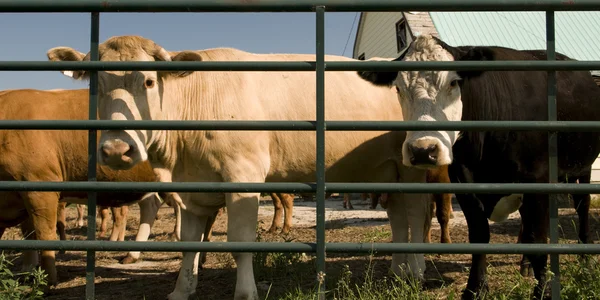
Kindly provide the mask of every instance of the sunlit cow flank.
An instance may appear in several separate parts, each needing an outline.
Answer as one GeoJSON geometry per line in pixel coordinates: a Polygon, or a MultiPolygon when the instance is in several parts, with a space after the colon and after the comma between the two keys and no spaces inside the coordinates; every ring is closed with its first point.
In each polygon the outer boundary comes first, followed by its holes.
{"type": "MultiPolygon", "coordinates": [[[[86,131],[76,130],[1,130],[0,135],[0,180],[11,181],[87,181],[88,144],[86,131]]],[[[56,240],[57,211],[60,199],[67,202],[87,203],[87,192],[46,192],[24,191],[2,191],[0,199],[0,236],[5,228],[21,224],[26,237],[41,240],[56,240]],[[35,230],[35,235],[29,234],[35,230]]],[[[0,119],[74,120],[88,119],[88,89],[45,91],[24,89],[0,92],[0,119]]],[[[126,171],[116,171],[104,166],[98,166],[97,181],[154,181],[158,179],[148,162],[126,171]]],[[[98,205],[113,206],[121,206],[142,200],[141,204],[154,201],[156,193],[124,192],[99,192],[97,198],[98,205]]],[[[44,250],[41,254],[41,267],[48,275],[48,281],[51,286],[57,283],[54,251],[44,250]]],[[[22,267],[27,270],[37,265],[38,257],[36,251],[26,251],[22,267]]],[[[156,214],[146,213],[153,221],[156,214]]],[[[145,234],[140,230],[138,237],[145,234]]],[[[147,239],[149,228],[144,237],[147,239]]]]}
{"type": "MultiPolygon", "coordinates": [[[[359,72],[360,76],[376,85],[387,88],[394,86],[398,89],[405,119],[410,120],[433,121],[487,120],[539,121],[548,119],[547,71],[404,71],[400,72],[359,72]]],[[[548,156],[548,133],[543,131],[467,131],[459,133],[454,131],[423,131],[408,134],[403,150],[405,164],[426,168],[448,163],[451,182],[462,183],[547,183],[549,171],[548,156]]],[[[524,194],[521,201],[520,195],[490,194],[456,194],[469,226],[469,239],[471,243],[489,243],[490,235],[488,219],[502,220],[512,211],[519,209],[522,220],[521,243],[546,243],[548,230],[548,194],[524,194]]],[[[412,42],[403,59],[407,61],[494,61],[517,60],[547,60],[546,50],[520,50],[491,46],[469,46],[453,47],[432,36],[422,34],[412,42]]],[[[561,121],[600,121],[600,92],[589,71],[556,71],[557,95],[557,118],[561,121]]],[[[589,184],[592,164],[600,152],[600,132],[563,132],[558,134],[558,175],[561,182],[589,184]]],[[[486,255],[473,255],[472,266],[463,299],[472,299],[486,290],[486,255]]],[[[547,255],[526,255],[531,264],[538,283],[532,293],[539,300],[543,293],[550,293],[546,283],[547,255]]],[[[584,243],[589,242],[588,214],[590,194],[572,194],[580,221],[579,239],[584,243]]],[[[557,53],[556,60],[572,60],[567,56],[557,53]]]]}
{"type": "MultiPolygon", "coordinates": [[[[117,120],[315,120],[315,72],[209,72],[101,71],[99,75],[99,114],[102,119],[117,120]]],[[[266,131],[212,131],[112,130],[102,132],[99,145],[99,161],[115,169],[126,169],[147,160],[173,171],[173,181],[248,182],[310,182],[315,181],[316,141],[314,132],[266,131]]],[[[405,132],[326,132],[326,181],[333,182],[425,182],[425,170],[403,166],[400,148],[406,136],[405,132]]],[[[354,72],[326,72],[325,87],[326,120],[402,120],[402,112],[394,91],[389,88],[376,87],[363,80],[354,72]]],[[[259,193],[220,193],[191,194],[180,193],[187,210],[182,210],[182,241],[201,241],[207,217],[217,209],[226,205],[228,216],[228,241],[255,242],[259,193]]],[[[254,54],[230,48],[170,52],[150,40],[137,36],[120,36],[110,38],[98,47],[101,61],[315,61],[315,55],[281,54],[254,54]]],[[[387,210],[393,233],[393,242],[407,242],[408,227],[411,223],[411,241],[423,243],[423,218],[428,217],[429,197],[420,194],[400,195],[392,195],[387,210]]],[[[238,268],[234,299],[258,299],[250,253],[232,253],[238,268]]],[[[198,253],[184,253],[181,270],[174,290],[168,299],[186,299],[196,291],[198,253]]],[[[424,255],[393,254],[392,269],[400,274],[401,264],[407,262],[410,276],[422,277],[425,266],[424,255]]],[[[48,58],[52,61],[76,61],[89,60],[89,56],[66,46],[48,50],[48,58]]],[[[62,72],[76,79],[88,79],[88,73],[84,71],[62,72]]],[[[326,60],[352,61],[346,57],[326,56],[326,60]]]]}

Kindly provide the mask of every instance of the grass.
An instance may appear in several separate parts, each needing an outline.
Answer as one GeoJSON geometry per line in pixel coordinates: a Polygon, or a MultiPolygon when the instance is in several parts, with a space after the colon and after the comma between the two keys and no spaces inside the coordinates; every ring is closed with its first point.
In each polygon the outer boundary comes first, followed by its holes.
{"type": "Polygon", "coordinates": [[[13,265],[13,261],[9,260],[5,255],[3,251],[0,255],[0,300],[32,300],[43,299],[43,290],[46,285],[46,274],[38,267],[31,272],[13,273],[10,269],[13,265]]]}
{"type": "MultiPolygon", "coordinates": [[[[460,299],[461,292],[454,287],[444,284],[440,287],[435,289],[423,289],[420,283],[414,280],[404,280],[395,276],[379,278],[373,276],[373,269],[371,265],[359,277],[352,273],[348,265],[344,265],[343,270],[335,279],[331,289],[324,291],[327,299],[336,300],[372,300],[405,299],[409,300],[460,299]]],[[[561,293],[562,299],[600,299],[600,265],[596,259],[588,257],[588,264],[584,265],[575,262],[573,257],[564,257],[561,267],[561,293]]],[[[494,284],[487,294],[482,295],[479,299],[484,300],[511,300],[530,299],[536,280],[531,277],[525,278],[521,276],[516,267],[512,273],[501,272],[491,266],[488,270],[488,279],[502,284],[494,284]]],[[[277,298],[272,296],[263,299],[267,300],[273,299],[294,300],[317,300],[317,288],[303,288],[298,286],[292,288],[285,294],[277,298]]],[[[548,276],[547,286],[552,276],[548,276]]]]}
{"type": "MultiPolygon", "coordinates": [[[[434,276],[423,283],[414,280],[402,279],[394,275],[376,274],[375,263],[385,264],[389,269],[389,257],[375,262],[376,255],[370,254],[364,257],[366,269],[353,269],[347,264],[337,263],[338,269],[329,263],[326,283],[327,289],[322,290],[328,300],[367,300],[402,299],[412,300],[459,299],[464,285],[445,281],[441,274],[434,276]],[[437,282],[436,286],[432,286],[431,282],[437,282]]],[[[276,299],[291,300],[316,300],[322,284],[315,284],[311,277],[316,273],[314,255],[294,253],[256,253],[255,258],[255,272],[258,280],[271,283],[284,279],[291,283],[285,290],[276,292],[270,286],[263,299],[268,300],[276,299]]],[[[584,263],[580,263],[580,257],[575,255],[561,255],[561,299],[600,299],[600,264],[597,258],[587,255],[584,263]]],[[[529,299],[536,283],[533,277],[522,277],[519,271],[519,267],[516,263],[504,267],[488,265],[488,275],[489,289],[487,293],[480,296],[480,300],[506,300],[529,299]]],[[[386,240],[392,236],[388,229],[375,228],[364,233],[362,239],[366,242],[386,240]]],[[[553,274],[548,272],[546,286],[549,286],[553,274]]],[[[463,277],[467,277],[468,271],[463,271],[463,277]]]]}

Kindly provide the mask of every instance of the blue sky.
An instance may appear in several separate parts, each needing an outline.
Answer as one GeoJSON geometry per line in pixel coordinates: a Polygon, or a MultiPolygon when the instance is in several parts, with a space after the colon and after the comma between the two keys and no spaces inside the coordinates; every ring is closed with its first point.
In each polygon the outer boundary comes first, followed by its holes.
{"type": "MultiPolygon", "coordinates": [[[[315,13],[107,13],[100,15],[100,42],[114,35],[140,35],[153,40],[168,50],[201,49],[219,47],[233,47],[252,52],[263,53],[315,53],[315,13]]],[[[47,49],[58,46],[70,46],[82,52],[89,52],[90,14],[78,13],[11,14],[3,13],[0,17],[0,42],[0,60],[16,61],[21,60],[29,61],[46,60],[47,49]]],[[[61,88],[65,89],[86,88],[89,83],[75,81],[62,75],[59,71],[30,72],[0,71],[0,90],[21,88],[52,89],[61,88]]],[[[325,13],[325,45],[327,54],[337,54],[351,57],[358,20],[357,13],[325,13]]]]}

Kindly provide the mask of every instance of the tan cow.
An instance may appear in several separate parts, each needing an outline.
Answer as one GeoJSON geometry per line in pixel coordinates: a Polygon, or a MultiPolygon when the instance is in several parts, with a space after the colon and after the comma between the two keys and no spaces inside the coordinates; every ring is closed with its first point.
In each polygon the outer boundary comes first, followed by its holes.
{"type": "MultiPolygon", "coordinates": [[[[102,119],[121,120],[315,120],[315,72],[232,72],[216,71],[202,72],[180,71],[99,71],[99,112],[102,119]]],[[[116,169],[128,169],[146,160],[172,171],[173,181],[242,182],[309,182],[315,180],[316,132],[301,131],[221,131],[110,130],[102,132],[99,147],[99,162],[116,169]]],[[[402,166],[401,148],[407,133],[402,131],[365,131],[361,132],[327,132],[325,147],[326,178],[328,182],[425,182],[426,170],[402,166]]],[[[402,111],[395,93],[389,88],[376,87],[358,77],[357,72],[325,72],[325,112],[327,120],[402,120],[402,111]]],[[[233,242],[252,242],[256,240],[256,233],[259,193],[249,192],[230,193],[180,193],[183,202],[181,236],[183,241],[201,241],[207,218],[219,208],[226,205],[228,214],[227,239],[233,242]]],[[[105,61],[315,61],[315,55],[289,54],[254,54],[230,48],[169,52],[152,41],[138,36],[120,36],[111,38],[99,45],[99,58],[105,61]]],[[[410,223],[412,242],[423,243],[423,219],[427,217],[430,199],[424,194],[392,194],[387,211],[390,220],[394,242],[407,242],[410,223]]],[[[234,299],[258,299],[252,264],[253,253],[232,253],[238,268],[234,299]]],[[[167,299],[185,299],[196,292],[198,253],[185,252],[175,288],[167,299]]],[[[408,264],[408,275],[422,278],[425,265],[423,254],[399,254],[392,255],[392,269],[401,276],[402,265],[408,264]]],[[[75,61],[90,60],[88,55],[67,47],[56,47],[47,52],[50,61],[75,61]]],[[[84,71],[63,71],[66,76],[86,80],[89,74],[84,71]]],[[[325,56],[327,61],[354,61],[346,57],[325,56]]]]}
{"type": "MultiPolygon", "coordinates": [[[[2,130],[0,134],[0,180],[11,181],[87,181],[87,131],[41,130],[2,130]]],[[[86,203],[87,192],[49,192],[1,191],[0,196],[0,228],[6,228],[21,224],[25,236],[42,240],[56,240],[57,211],[59,200],[77,203],[86,203]]],[[[0,92],[0,119],[17,119],[68,120],[88,118],[88,89],[73,90],[43,91],[26,89],[0,92]]],[[[127,171],[115,171],[102,165],[97,168],[97,181],[155,181],[157,176],[148,163],[142,163],[127,171]]],[[[98,192],[97,205],[118,206],[130,204],[140,200],[153,202],[155,198],[156,193],[124,192],[98,192]]],[[[51,286],[57,283],[54,251],[43,250],[41,254],[41,265],[48,275],[48,281],[51,286]]],[[[37,251],[25,251],[23,267],[26,271],[37,264],[37,251]]],[[[157,169],[156,172],[165,172],[157,169]]],[[[169,176],[165,181],[171,180],[169,176]]]]}

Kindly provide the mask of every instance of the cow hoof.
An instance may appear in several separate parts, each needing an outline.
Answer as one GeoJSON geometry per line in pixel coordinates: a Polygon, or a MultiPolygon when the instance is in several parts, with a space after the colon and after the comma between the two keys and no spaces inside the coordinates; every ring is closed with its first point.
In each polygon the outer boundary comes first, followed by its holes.
{"type": "Polygon", "coordinates": [[[190,294],[192,295],[187,295],[174,291],[167,296],[166,300],[194,300],[199,299],[199,298],[196,293],[190,294]]]}
{"type": "Polygon", "coordinates": [[[135,263],[139,261],[139,259],[137,259],[129,255],[128,255],[120,261],[120,264],[131,264],[135,263]]]}
{"type": "Polygon", "coordinates": [[[267,233],[274,234],[276,231],[276,226],[271,226],[267,231],[267,233]]]}

